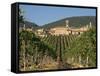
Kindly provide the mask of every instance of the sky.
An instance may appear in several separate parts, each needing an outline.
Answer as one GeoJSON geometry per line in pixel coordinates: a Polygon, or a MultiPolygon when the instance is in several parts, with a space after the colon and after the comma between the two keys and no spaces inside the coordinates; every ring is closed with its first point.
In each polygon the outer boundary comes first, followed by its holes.
{"type": "Polygon", "coordinates": [[[44,6],[30,5],[24,5],[20,4],[19,8],[20,6],[20,8],[23,12],[23,14],[25,18],[25,20],[36,23],[37,25],[41,26],[45,24],[59,20],[64,18],[76,16],[96,16],[96,10],[95,9],[83,8],[69,7],[58,7],[48,6],[44,6]]]}

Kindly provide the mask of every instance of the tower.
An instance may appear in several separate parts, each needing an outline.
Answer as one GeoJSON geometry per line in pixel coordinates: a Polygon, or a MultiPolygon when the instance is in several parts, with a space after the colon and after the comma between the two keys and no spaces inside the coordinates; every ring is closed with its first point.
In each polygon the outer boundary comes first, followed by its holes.
{"type": "Polygon", "coordinates": [[[91,28],[92,27],[92,23],[90,21],[89,27],[91,28]]]}
{"type": "Polygon", "coordinates": [[[64,21],[66,22],[66,27],[69,28],[69,24],[68,26],[69,22],[68,20],[64,21]]]}

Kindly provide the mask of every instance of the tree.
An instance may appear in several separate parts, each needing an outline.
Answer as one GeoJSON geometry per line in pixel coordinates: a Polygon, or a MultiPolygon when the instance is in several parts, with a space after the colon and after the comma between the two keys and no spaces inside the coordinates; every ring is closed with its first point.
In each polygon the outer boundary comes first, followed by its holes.
{"type": "Polygon", "coordinates": [[[96,31],[95,27],[94,27],[89,30],[90,31],[84,32],[84,33],[79,36],[81,37],[77,37],[70,45],[70,46],[66,52],[65,56],[66,54],[68,57],[69,58],[74,58],[74,64],[76,60],[76,63],[80,64],[86,67],[88,66],[89,67],[95,67],[96,65],[96,31]]]}
{"type": "Polygon", "coordinates": [[[26,30],[22,30],[19,34],[19,40],[20,46],[19,44],[20,48],[20,55],[21,59],[20,59],[22,62],[24,72],[26,69],[27,71],[27,67],[29,63],[28,61],[31,61],[31,65],[35,65],[34,68],[38,68],[36,67],[40,62],[41,64],[41,62],[45,56],[45,55],[48,56],[53,57],[51,58],[56,58],[56,53],[51,46],[46,44],[42,41],[41,41],[39,37],[38,37],[32,32],[26,30]]]}
{"type": "Polygon", "coordinates": [[[26,68],[26,56],[29,51],[28,49],[28,45],[31,40],[32,42],[32,39],[34,35],[32,32],[30,32],[23,30],[23,31],[19,33],[19,38],[20,46],[20,50],[22,54],[23,59],[24,71],[26,68]]]}
{"type": "Polygon", "coordinates": [[[22,23],[24,22],[24,16],[21,8],[19,8],[19,22],[22,23]]]}

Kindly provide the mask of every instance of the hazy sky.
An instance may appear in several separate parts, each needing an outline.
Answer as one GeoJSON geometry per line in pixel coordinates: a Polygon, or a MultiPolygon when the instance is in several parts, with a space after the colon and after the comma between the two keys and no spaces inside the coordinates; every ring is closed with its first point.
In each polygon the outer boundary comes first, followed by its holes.
{"type": "Polygon", "coordinates": [[[57,7],[47,6],[43,6],[29,5],[20,5],[20,7],[24,12],[24,16],[27,21],[33,22],[41,26],[42,25],[55,21],[61,19],[68,17],[77,16],[96,16],[96,10],[95,9],[81,8],[66,7],[57,7]]]}

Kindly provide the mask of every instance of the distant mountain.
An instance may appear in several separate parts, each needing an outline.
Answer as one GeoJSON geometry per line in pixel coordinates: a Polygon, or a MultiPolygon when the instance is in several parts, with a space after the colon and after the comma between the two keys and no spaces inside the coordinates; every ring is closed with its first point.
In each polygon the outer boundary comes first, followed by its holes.
{"type": "Polygon", "coordinates": [[[35,29],[39,27],[38,25],[32,22],[26,21],[25,21],[23,25],[23,23],[20,23],[19,27],[22,28],[24,25],[25,23],[25,27],[27,28],[31,28],[35,29]]]}
{"type": "Polygon", "coordinates": [[[66,22],[64,21],[68,20],[69,22],[69,26],[72,27],[79,27],[89,24],[91,21],[92,25],[96,25],[96,20],[95,22],[96,18],[95,16],[78,16],[76,17],[71,17],[62,19],[54,22],[43,25],[42,28],[51,28],[60,26],[61,27],[65,27],[66,26],[66,22]]]}

